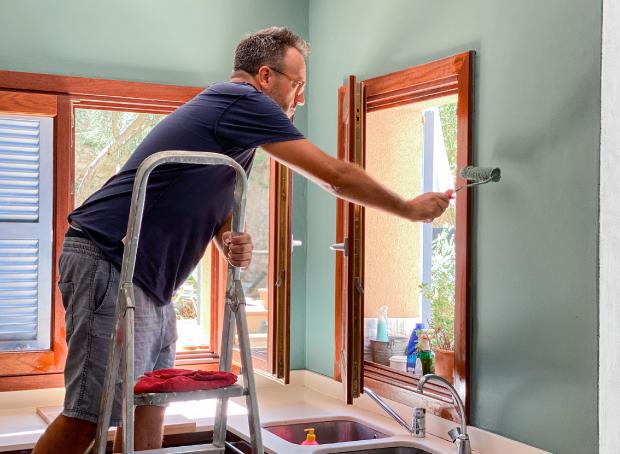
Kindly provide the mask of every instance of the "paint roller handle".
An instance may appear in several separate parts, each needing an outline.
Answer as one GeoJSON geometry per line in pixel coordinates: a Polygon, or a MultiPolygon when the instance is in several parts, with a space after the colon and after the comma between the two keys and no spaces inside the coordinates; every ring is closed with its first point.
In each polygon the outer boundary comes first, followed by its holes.
{"type": "Polygon", "coordinates": [[[471,166],[467,166],[462,169],[461,168],[460,177],[474,182],[466,184],[460,186],[454,190],[450,190],[446,191],[446,194],[450,193],[449,197],[452,199],[457,192],[462,189],[488,183],[492,181],[495,182],[499,181],[501,177],[501,172],[499,168],[481,167],[471,166]]]}

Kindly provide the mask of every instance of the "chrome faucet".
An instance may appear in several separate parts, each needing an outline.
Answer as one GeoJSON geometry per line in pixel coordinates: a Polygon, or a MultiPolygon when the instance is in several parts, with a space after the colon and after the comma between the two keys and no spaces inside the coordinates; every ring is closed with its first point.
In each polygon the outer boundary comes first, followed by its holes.
{"type": "Polygon", "coordinates": [[[463,403],[454,387],[446,379],[434,374],[426,374],[418,381],[417,390],[422,395],[424,386],[429,381],[437,381],[443,384],[451,393],[453,400],[459,411],[461,419],[461,423],[460,427],[456,427],[448,432],[449,436],[451,437],[452,441],[456,445],[458,454],[471,454],[471,449],[469,437],[467,433],[467,428],[465,411],[463,403]]]}
{"type": "Polygon", "coordinates": [[[425,437],[425,408],[413,408],[413,417],[412,426],[410,427],[403,418],[394,411],[390,406],[371,390],[365,387],[364,392],[370,396],[383,410],[396,421],[412,435],[418,438],[422,438],[425,437]]]}

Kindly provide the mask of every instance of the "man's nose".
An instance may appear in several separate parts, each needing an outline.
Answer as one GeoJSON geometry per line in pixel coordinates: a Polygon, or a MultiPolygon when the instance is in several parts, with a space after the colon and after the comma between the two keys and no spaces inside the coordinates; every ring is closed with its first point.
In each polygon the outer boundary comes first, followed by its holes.
{"type": "Polygon", "coordinates": [[[303,90],[302,92],[296,95],[295,98],[295,104],[298,105],[303,106],[305,103],[305,94],[303,90]]]}

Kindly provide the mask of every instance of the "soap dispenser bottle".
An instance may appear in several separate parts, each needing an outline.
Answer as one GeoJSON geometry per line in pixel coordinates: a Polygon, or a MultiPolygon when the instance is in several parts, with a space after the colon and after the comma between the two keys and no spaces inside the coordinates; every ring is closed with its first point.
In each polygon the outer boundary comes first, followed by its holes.
{"type": "Polygon", "coordinates": [[[379,308],[378,310],[377,331],[376,340],[382,342],[388,342],[389,340],[387,328],[388,320],[387,311],[388,313],[388,306],[384,305],[379,308]]]}
{"type": "Polygon", "coordinates": [[[430,338],[427,334],[421,334],[418,341],[419,343],[419,352],[417,353],[416,364],[414,374],[417,376],[422,376],[433,372],[432,369],[432,354],[430,338]]]}
{"type": "Polygon", "coordinates": [[[314,433],[315,429],[313,428],[307,428],[303,430],[306,432],[306,439],[300,444],[303,445],[316,445],[320,444],[316,441],[316,436],[314,433]]]}

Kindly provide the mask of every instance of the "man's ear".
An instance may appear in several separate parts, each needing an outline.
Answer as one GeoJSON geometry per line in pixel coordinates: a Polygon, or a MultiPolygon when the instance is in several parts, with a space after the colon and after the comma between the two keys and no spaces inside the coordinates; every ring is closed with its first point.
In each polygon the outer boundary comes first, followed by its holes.
{"type": "Polygon", "coordinates": [[[258,71],[256,78],[261,89],[268,87],[272,83],[273,74],[269,67],[265,66],[261,66],[258,71]]]}

